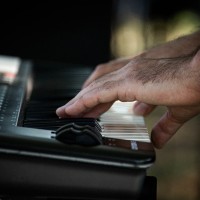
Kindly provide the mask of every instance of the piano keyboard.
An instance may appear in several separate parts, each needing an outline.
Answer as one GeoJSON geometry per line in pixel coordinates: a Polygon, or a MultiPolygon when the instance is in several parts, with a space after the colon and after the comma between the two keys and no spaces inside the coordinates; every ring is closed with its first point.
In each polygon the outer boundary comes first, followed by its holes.
{"type": "MultiPolygon", "coordinates": [[[[0,71],[2,75],[2,79],[0,82],[0,90],[1,94],[0,105],[1,109],[0,116],[0,122],[2,126],[8,125],[13,126],[21,126],[25,127],[49,130],[55,130],[67,123],[71,123],[72,119],[59,119],[55,113],[56,108],[64,104],[68,101],[78,92],[82,85],[82,84],[92,70],[87,68],[83,70],[82,68],[68,69],[63,72],[62,68],[60,72],[55,72],[55,69],[43,69],[39,68],[37,72],[34,72],[35,80],[32,80],[31,73],[32,73],[30,63],[26,63],[24,69],[20,68],[20,58],[0,57],[0,71]],[[70,77],[65,80],[65,76],[70,77]],[[18,72],[19,71],[18,76],[15,81],[18,72]],[[32,85],[32,81],[34,82],[34,86],[32,85]]],[[[106,137],[133,140],[146,142],[150,142],[149,135],[143,117],[134,115],[132,111],[132,103],[116,101],[110,109],[99,118],[98,121],[102,129],[102,135],[106,137]]],[[[79,119],[79,121],[84,121],[87,119],[79,119]]],[[[73,119],[75,123],[76,123],[77,119],[73,119]]]]}
{"type": "Polygon", "coordinates": [[[150,142],[149,135],[146,127],[145,126],[145,122],[143,117],[141,116],[134,115],[132,107],[134,103],[116,101],[110,109],[100,117],[100,123],[102,127],[102,135],[106,136],[107,137],[124,139],[133,140],[137,141],[150,142]]]}
{"type": "MultiPolygon", "coordinates": [[[[150,142],[149,135],[146,127],[145,126],[144,118],[141,116],[136,116],[132,111],[132,103],[122,102],[117,101],[113,105],[107,112],[100,116],[98,120],[101,127],[102,132],[101,132],[103,136],[113,138],[125,139],[146,142],[150,142]]],[[[31,105],[31,108],[28,108],[26,114],[23,124],[24,127],[28,127],[44,129],[55,130],[67,123],[82,121],[86,121],[86,119],[59,119],[55,114],[55,109],[62,104],[53,103],[49,103],[45,106],[39,107],[39,111],[37,111],[38,107],[38,103],[35,105],[31,105]]],[[[65,102],[60,102],[63,103],[65,102]]]]}
{"type": "Polygon", "coordinates": [[[111,108],[97,119],[84,118],[70,119],[59,119],[55,113],[56,108],[64,104],[76,95],[83,83],[91,72],[91,68],[84,66],[70,65],[38,64],[10,57],[0,57],[0,163],[5,163],[0,165],[0,192],[7,194],[10,188],[16,189],[17,185],[19,194],[24,191],[47,195],[57,195],[56,191],[51,188],[56,188],[64,194],[74,197],[73,191],[78,189],[81,195],[87,198],[98,193],[99,197],[104,196],[108,197],[108,191],[111,191],[112,195],[116,197],[137,196],[141,188],[147,169],[155,162],[155,152],[150,140],[148,132],[143,117],[134,115],[132,108],[132,103],[128,102],[125,103],[116,101],[111,108]],[[94,127],[99,129],[104,141],[103,145],[99,145],[87,148],[80,145],[68,145],[56,138],[56,131],[67,124],[80,128],[91,127],[90,130],[94,127]],[[31,169],[30,173],[24,173],[26,170],[27,162],[31,169]],[[86,188],[90,194],[84,192],[81,188],[86,188]],[[95,179],[90,176],[91,172],[95,175],[95,179]],[[42,183],[38,177],[44,177],[42,183]],[[42,187],[49,188],[46,190],[42,191],[42,187]],[[75,182],[66,181],[69,178],[75,182]],[[31,186],[25,189],[26,185],[31,186]],[[69,190],[62,190],[67,187],[69,190]],[[63,162],[67,162],[63,167],[63,162]],[[21,178],[15,175],[19,174],[21,178]],[[116,180],[113,186],[113,180],[116,180]],[[8,180],[12,180],[8,184],[8,180]]]}

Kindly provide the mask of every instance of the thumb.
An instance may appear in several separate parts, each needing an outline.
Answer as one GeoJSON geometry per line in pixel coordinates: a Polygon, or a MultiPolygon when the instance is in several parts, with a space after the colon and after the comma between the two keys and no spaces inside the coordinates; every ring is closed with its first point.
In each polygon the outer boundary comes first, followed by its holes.
{"type": "Polygon", "coordinates": [[[180,122],[176,120],[171,116],[169,111],[162,116],[162,117],[153,128],[151,133],[151,137],[152,143],[153,143],[155,147],[159,149],[163,147],[166,142],[172,137],[183,124],[183,123],[180,122]]]}
{"type": "Polygon", "coordinates": [[[168,111],[167,111],[153,128],[152,130],[151,137],[153,143],[156,148],[162,148],[167,141],[172,137],[183,124],[191,119],[200,113],[200,106],[185,106],[181,107],[168,107],[168,111]]]}

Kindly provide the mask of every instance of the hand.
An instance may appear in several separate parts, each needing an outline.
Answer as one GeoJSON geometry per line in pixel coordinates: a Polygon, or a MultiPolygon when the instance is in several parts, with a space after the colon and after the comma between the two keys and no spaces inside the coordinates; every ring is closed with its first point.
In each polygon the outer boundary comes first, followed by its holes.
{"type": "Polygon", "coordinates": [[[83,89],[84,88],[87,86],[96,79],[104,75],[121,68],[130,62],[131,59],[129,58],[118,58],[120,59],[113,60],[107,63],[102,64],[98,65],[91,75],[89,77],[85,82],[83,85],[83,89]]]}
{"type": "MultiPolygon", "coordinates": [[[[192,118],[200,113],[200,107],[198,106],[182,106],[178,107],[174,106],[169,106],[167,111],[161,118],[154,126],[152,129],[151,134],[151,139],[154,146],[158,148],[162,148],[167,141],[172,137],[183,124],[192,118]]],[[[142,115],[146,115],[150,113],[155,107],[155,106],[150,105],[143,103],[139,102],[134,105],[134,112],[137,114],[142,115]]]]}
{"type": "Polygon", "coordinates": [[[176,58],[156,59],[143,58],[141,55],[134,58],[126,65],[117,70],[100,77],[92,82],[79,93],[78,93],[76,97],[62,107],[57,109],[58,116],[63,117],[97,117],[109,109],[115,100],[125,101],[139,101],[134,108],[135,112],[139,114],[147,114],[152,111],[155,105],[164,105],[169,109],[166,113],[154,127],[152,131],[152,141],[157,148],[161,148],[176,132],[185,122],[200,113],[200,95],[199,72],[200,54],[199,52],[194,55],[176,58]]]}

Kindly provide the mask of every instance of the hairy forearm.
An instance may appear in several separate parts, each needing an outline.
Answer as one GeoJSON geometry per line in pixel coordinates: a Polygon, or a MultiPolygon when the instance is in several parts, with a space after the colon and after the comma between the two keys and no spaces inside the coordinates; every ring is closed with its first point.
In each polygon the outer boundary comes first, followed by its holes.
{"type": "Polygon", "coordinates": [[[180,37],[172,41],[159,45],[148,50],[141,54],[142,57],[149,58],[165,58],[180,57],[185,56],[196,50],[200,45],[200,31],[197,31],[193,33],[192,34],[180,37]]]}

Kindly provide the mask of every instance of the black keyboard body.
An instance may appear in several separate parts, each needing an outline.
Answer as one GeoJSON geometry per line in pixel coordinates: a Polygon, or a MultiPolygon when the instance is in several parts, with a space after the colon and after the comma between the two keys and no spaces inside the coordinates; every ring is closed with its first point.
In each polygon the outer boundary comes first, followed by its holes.
{"type": "MultiPolygon", "coordinates": [[[[0,115],[0,197],[29,196],[36,198],[42,197],[56,199],[62,198],[71,199],[136,199],[140,196],[146,175],[147,170],[155,161],[155,152],[151,143],[143,142],[138,142],[139,148],[135,149],[112,146],[105,144],[92,146],[70,145],[56,139],[55,134],[58,128],[68,123],[70,119],[58,119],[55,113],[55,109],[70,100],[80,89],[84,81],[91,72],[92,68],[85,66],[72,65],[68,64],[36,63],[24,60],[20,61],[19,69],[12,83],[3,81],[0,84],[0,104],[1,108],[0,115]]],[[[76,123],[83,122],[92,127],[96,123],[96,119],[77,119],[76,123]]]]}

